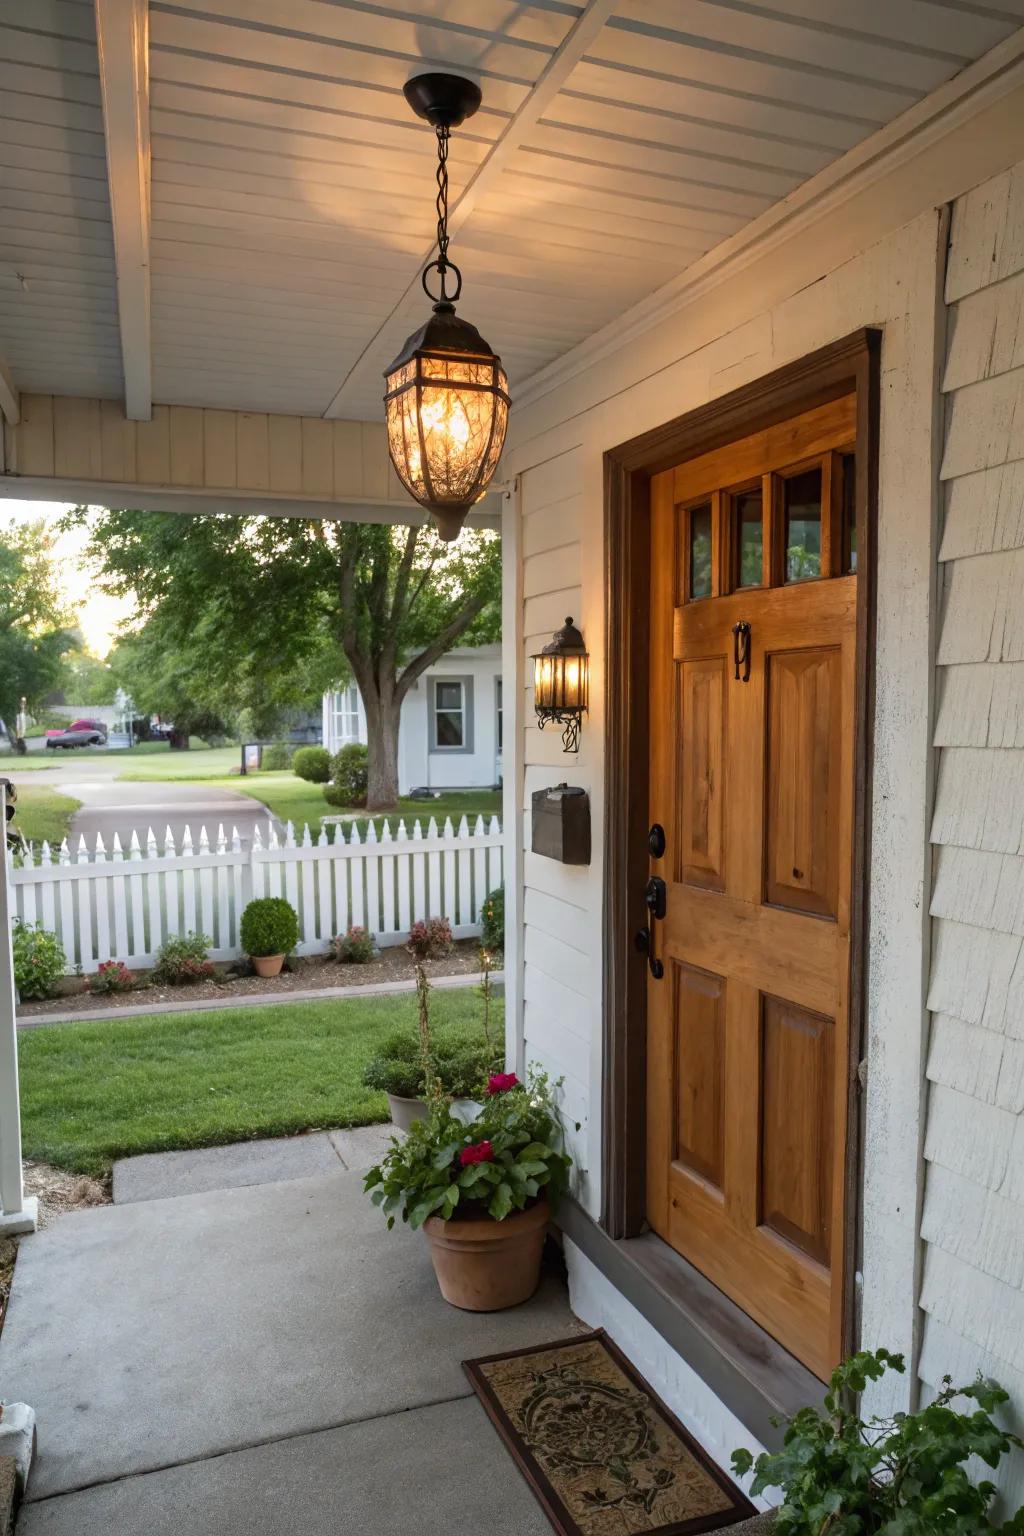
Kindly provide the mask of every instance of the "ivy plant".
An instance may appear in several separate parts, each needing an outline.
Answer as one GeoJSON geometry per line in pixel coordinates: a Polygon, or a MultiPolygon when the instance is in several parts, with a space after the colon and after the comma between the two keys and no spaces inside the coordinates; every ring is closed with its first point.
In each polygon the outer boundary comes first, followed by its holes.
{"type": "Polygon", "coordinates": [[[1002,1387],[978,1377],[973,1383],[956,1387],[947,1375],[934,1399],[916,1412],[864,1420],[849,1405],[888,1369],[904,1371],[904,1357],[881,1350],[857,1353],[833,1371],[821,1410],[806,1406],[786,1422],[783,1449],[755,1457],[746,1448],[733,1452],[732,1467],[738,1477],[754,1472],[750,1492],[756,1496],[772,1488],[781,1490],[784,1498],[776,1513],[776,1536],[941,1536],[987,1536],[999,1529],[1007,1536],[1024,1536],[1024,1509],[1000,1527],[989,1517],[996,1486],[986,1478],[975,1483],[965,1464],[974,1456],[991,1468],[1021,1440],[995,1423],[991,1414],[1009,1399],[1002,1387]]]}

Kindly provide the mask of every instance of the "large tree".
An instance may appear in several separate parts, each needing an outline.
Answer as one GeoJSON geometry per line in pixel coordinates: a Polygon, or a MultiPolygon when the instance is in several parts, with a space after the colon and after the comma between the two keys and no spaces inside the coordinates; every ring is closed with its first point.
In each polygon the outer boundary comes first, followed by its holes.
{"type": "Polygon", "coordinates": [[[13,725],[22,695],[26,697],[30,709],[37,707],[43,698],[62,682],[64,654],[72,642],[68,616],[58,589],[52,550],[52,539],[42,518],[27,524],[11,523],[0,530],[0,716],[13,725]]]}
{"type": "Polygon", "coordinates": [[[429,529],[249,515],[191,518],[172,513],[112,510],[92,516],[91,553],[109,590],[136,593],[145,627],[156,624],[166,644],[180,654],[190,654],[193,693],[222,708],[227,697],[265,721],[306,690],[355,677],[367,714],[369,755],[369,803],[374,809],[392,806],[397,798],[397,751],[400,709],[406,694],[426,669],[456,643],[479,643],[497,637],[500,621],[500,550],[496,535],[470,531],[448,546],[429,529]]]}

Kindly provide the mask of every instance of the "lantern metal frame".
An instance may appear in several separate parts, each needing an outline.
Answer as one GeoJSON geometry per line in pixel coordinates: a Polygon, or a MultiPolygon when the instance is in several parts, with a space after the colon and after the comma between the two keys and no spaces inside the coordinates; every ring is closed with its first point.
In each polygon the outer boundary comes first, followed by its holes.
{"type": "Polygon", "coordinates": [[[539,728],[543,730],[547,723],[563,725],[562,743],[565,754],[579,752],[582,715],[589,710],[589,654],[582,635],[569,615],[562,629],[554,634],[550,643],[530,658],[534,664],[534,706],[539,728]],[[574,668],[567,667],[567,662],[575,662],[574,668]]]}
{"type": "MultiPolygon", "coordinates": [[[[433,125],[438,141],[437,200],[437,256],[427,264],[420,278],[425,292],[433,301],[433,314],[407,341],[385,373],[385,406],[390,426],[395,415],[404,422],[404,411],[393,403],[415,392],[414,422],[419,460],[417,476],[410,471],[409,459],[396,456],[394,440],[389,429],[389,450],[395,470],[410,495],[433,514],[441,537],[449,541],[457,537],[472,506],[483,495],[495,472],[504,441],[510,402],[507,379],[499,357],[471,323],[456,316],[454,307],[462,292],[462,273],[449,257],[447,156],[450,132],[478,109],[482,99],[480,88],[466,77],[432,71],[410,79],[402,89],[413,112],[433,125]],[[443,495],[430,468],[424,424],[423,399],[425,389],[487,394],[494,400],[486,443],[478,450],[475,475],[457,497],[443,495]],[[451,364],[464,365],[477,376],[463,380],[450,378],[447,370],[451,364]],[[433,292],[428,280],[436,272],[440,291],[433,292]]],[[[403,446],[408,447],[406,431],[401,432],[403,446]]]]}

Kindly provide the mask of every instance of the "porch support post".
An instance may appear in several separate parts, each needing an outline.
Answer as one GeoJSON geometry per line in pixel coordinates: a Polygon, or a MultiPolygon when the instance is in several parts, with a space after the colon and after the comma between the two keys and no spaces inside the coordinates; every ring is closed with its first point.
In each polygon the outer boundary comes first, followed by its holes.
{"type": "Polygon", "coordinates": [[[0,869],[0,1236],[32,1232],[37,1226],[37,1201],[35,1196],[25,1198],[23,1183],[19,1085],[11,924],[13,908],[9,878],[9,856],[6,850],[6,791],[0,780],[0,825],[4,838],[0,869]]]}

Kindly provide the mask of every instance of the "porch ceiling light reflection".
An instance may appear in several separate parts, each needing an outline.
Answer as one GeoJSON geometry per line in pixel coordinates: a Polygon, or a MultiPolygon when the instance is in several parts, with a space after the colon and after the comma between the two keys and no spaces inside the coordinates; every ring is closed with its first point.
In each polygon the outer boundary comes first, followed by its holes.
{"type": "Polygon", "coordinates": [[[456,316],[454,304],[461,294],[462,278],[459,268],[448,259],[447,156],[450,130],[476,111],[482,99],[479,87],[463,77],[432,72],[412,78],[403,89],[412,110],[435,126],[438,147],[437,256],[422,272],[423,289],[434,302],[432,316],[408,340],[385,374],[385,405],[390,459],[410,495],[432,513],[440,536],[448,542],[458,537],[471,506],[484,495],[498,465],[506,434],[510,401],[506,375],[499,357],[471,323],[456,316]],[[431,273],[437,274],[440,294],[434,295],[427,282],[431,273]]]}
{"type": "Polygon", "coordinates": [[[562,629],[555,633],[550,644],[531,658],[534,664],[534,704],[540,729],[550,722],[564,726],[562,739],[564,753],[578,752],[582,714],[588,709],[589,689],[589,656],[581,633],[569,615],[562,629]]]}

